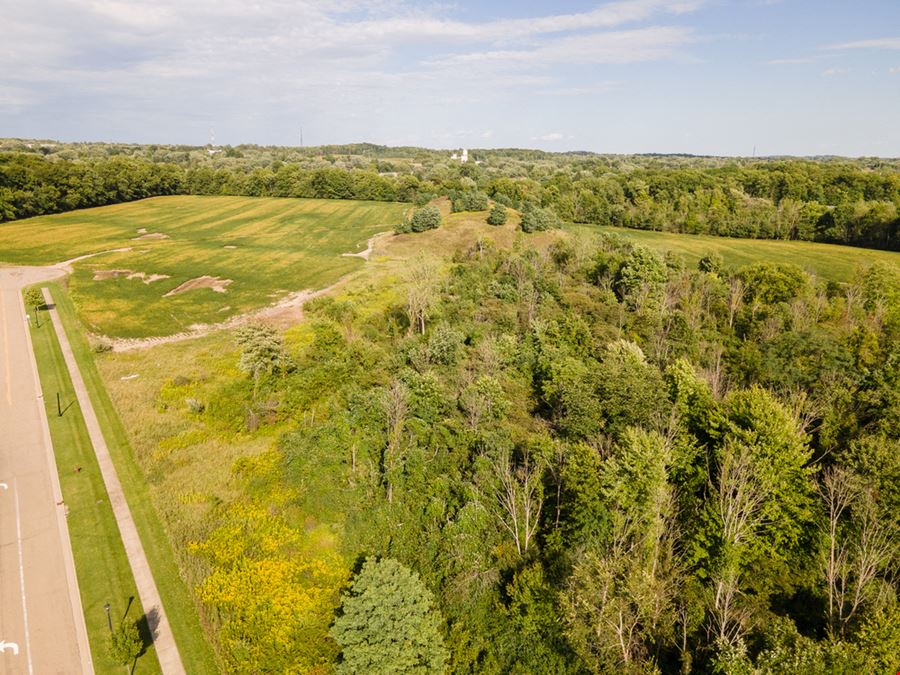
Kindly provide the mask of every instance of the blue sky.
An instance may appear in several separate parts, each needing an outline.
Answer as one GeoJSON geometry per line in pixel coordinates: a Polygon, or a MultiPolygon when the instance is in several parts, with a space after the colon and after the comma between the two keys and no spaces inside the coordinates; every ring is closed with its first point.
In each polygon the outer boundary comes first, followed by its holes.
{"type": "Polygon", "coordinates": [[[0,49],[0,136],[204,144],[214,128],[217,143],[297,144],[301,125],[307,145],[358,141],[436,147],[526,147],[607,152],[683,152],[730,155],[817,154],[900,156],[900,0],[620,0],[616,2],[461,1],[453,3],[420,3],[401,0],[30,0],[0,0],[4,26],[0,49]]]}

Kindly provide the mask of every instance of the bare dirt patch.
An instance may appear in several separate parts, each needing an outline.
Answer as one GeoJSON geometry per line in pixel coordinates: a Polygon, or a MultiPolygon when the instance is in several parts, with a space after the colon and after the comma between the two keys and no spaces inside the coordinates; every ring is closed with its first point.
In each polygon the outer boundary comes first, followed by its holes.
{"type": "Polygon", "coordinates": [[[115,269],[111,270],[98,270],[94,272],[93,281],[103,281],[120,277],[126,276],[133,273],[131,270],[123,269],[115,269]]]}
{"type": "Polygon", "coordinates": [[[237,248],[237,246],[233,245],[226,245],[222,248],[232,250],[237,248]]]}
{"type": "Polygon", "coordinates": [[[167,234],[158,232],[149,233],[143,234],[137,237],[132,238],[132,240],[162,240],[171,238],[167,234]]]}
{"type": "Polygon", "coordinates": [[[127,276],[127,279],[141,279],[145,285],[156,281],[170,278],[170,275],[160,274],[148,274],[141,272],[134,272],[127,276]]]}
{"type": "Polygon", "coordinates": [[[189,291],[204,288],[208,288],[218,293],[225,293],[228,285],[233,281],[229,279],[222,279],[218,277],[208,276],[203,276],[186,281],[163,296],[166,297],[172,296],[189,291]]]}
{"type": "Polygon", "coordinates": [[[144,284],[149,284],[159,280],[170,278],[170,275],[160,274],[149,274],[142,272],[135,272],[131,270],[123,269],[114,269],[112,270],[98,270],[94,272],[93,281],[103,281],[120,277],[124,277],[130,280],[137,279],[142,280],[144,284]]]}

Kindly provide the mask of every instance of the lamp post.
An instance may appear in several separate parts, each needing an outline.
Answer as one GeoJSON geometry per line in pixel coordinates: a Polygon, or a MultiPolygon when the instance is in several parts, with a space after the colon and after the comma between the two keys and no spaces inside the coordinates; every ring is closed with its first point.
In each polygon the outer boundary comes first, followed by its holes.
{"type": "Polygon", "coordinates": [[[107,601],[107,603],[105,603],[104,608],[106,612],[107,619],[110,632],[112,632],[112,627],[110,615],[110,605],[107,601]]]}

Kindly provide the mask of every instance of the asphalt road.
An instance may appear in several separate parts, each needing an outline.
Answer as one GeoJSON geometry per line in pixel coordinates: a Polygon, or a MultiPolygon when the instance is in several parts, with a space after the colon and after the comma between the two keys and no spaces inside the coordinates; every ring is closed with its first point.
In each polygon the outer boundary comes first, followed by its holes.
{"type": "Polygon", "coordinates": [[[21,287],[64,275],[60,268],[0,268],[0,673],[68,674],[93,672],[61,493],[21,296],[21,287]]]}

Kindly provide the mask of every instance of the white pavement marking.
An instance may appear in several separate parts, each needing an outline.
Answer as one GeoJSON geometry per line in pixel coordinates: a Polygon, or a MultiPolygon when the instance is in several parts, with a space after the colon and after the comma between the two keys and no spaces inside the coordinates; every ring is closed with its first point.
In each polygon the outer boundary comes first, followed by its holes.
{"type": "Polygon", "coordinates": [[[19,652],[19,648],[17,643],[9,642],[4,640],[0,640],[0,653],[4,653],[8,649],[12,650],[14,656],[18,656],[19,652]]]}
{"type": "MultiPolygon", "coordinates": [[[[17,485],[17,479],[13,478],[13,488],[15,500],[15,509],[19,566],[20,586],[23,614],[25,645],[25,649],[27,660],[28,671],[29,675],[33,674],[33,668],[30,641],[24,572],[23,549],[21,527],[20,506],[17,485]]],[[[18,654],[18,644],[14,653],[18,654]]]]}

